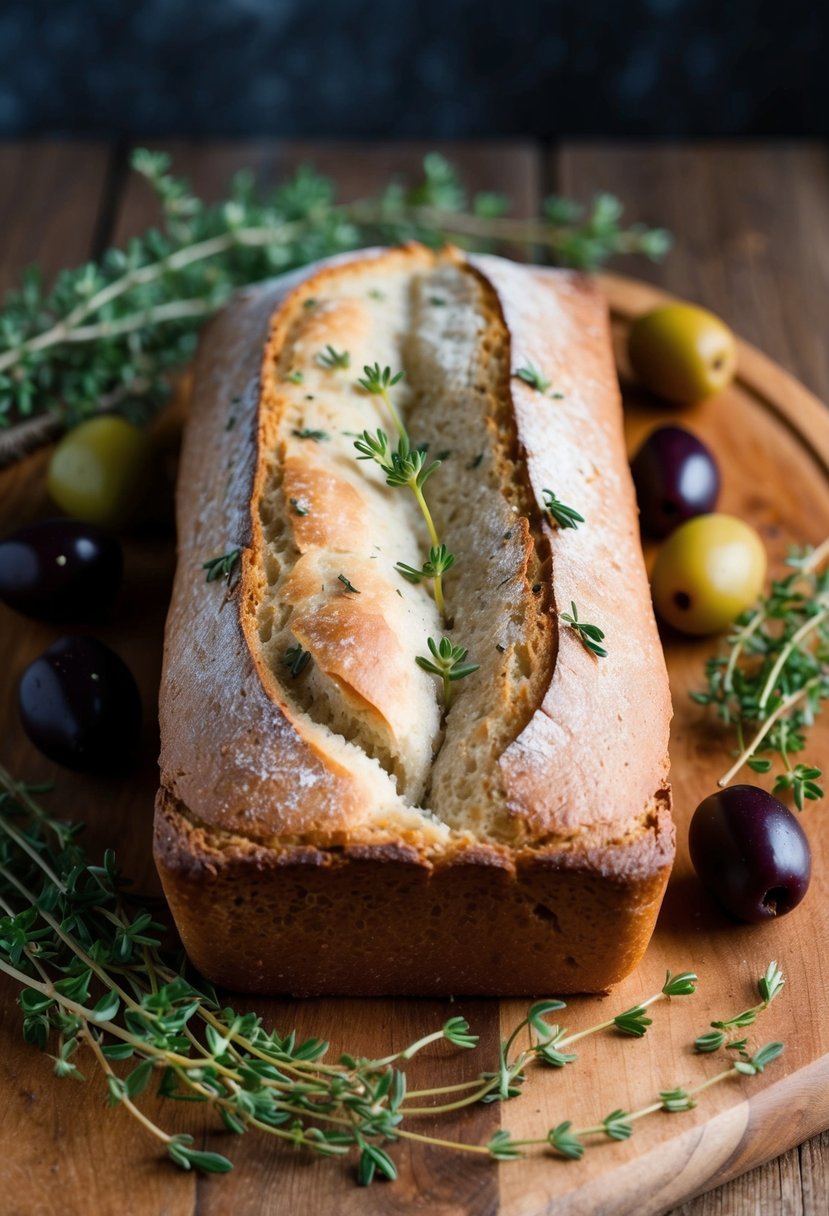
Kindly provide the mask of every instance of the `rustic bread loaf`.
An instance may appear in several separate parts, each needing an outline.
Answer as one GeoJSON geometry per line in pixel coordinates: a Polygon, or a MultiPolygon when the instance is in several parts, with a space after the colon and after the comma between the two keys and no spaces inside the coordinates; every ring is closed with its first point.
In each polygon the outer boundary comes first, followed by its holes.
{"type": "Polygon", "coordinates": [[[160,708],[162,749],[155,836],[156,864],[185,945],[196,966],[215,982],[250,991],[296,993],[515,994],[604,990],[634,967],[649,941],[674,854],[666,768],[670,699],[638,538],[605,305],[594,283],[580,276],[413,246],[340,258],[240,295],[206,331],[198,359],[178,492],[179,561],[167,628],[160,708]],[[437,532],[457,558],[445,577],[446,621],[442,620],[428,579],[413,584],[395,565],[421,566],[431,541],[413,494],[387,484],[382,470],[354,450],[360,432],[393,429],[387,401],[357,384],[364,365],[376,364],[406,375],[389,391],[413,441],[445,459],[425,490],[437,532]],[[457,684],[450,710],[444,713],[439,681],[416,664],[429,639],[447,634],[480,668],[457,684]],[[606,658],[594,655],[561,616],[570,606],[605,631],[606,658]],[[585,517],[577,529],[560,529],[545,508],[544,489],[585,517]],[[206,582],[205,561],[239,550],[230,579],[206,582]],[[540,373],[535,385],[516,375],[522,367],[540,373]]]}

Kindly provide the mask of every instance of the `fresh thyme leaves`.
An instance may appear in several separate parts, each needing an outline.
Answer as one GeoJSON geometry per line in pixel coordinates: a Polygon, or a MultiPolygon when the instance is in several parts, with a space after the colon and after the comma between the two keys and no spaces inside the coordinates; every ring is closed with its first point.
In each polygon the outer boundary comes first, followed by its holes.
{"type": "Polygon", "coordinates": [[[643,1037],[653,1020],[647,1017],[645,1009],[640,1006],[625,1011],[614,1018],[615,1025],[620,1031],[633,1037],[643,1037]]]}
{"type": "MultiPolygon", "coordinates": [[[[0,972],[18,984],[24,1040],[46,1051],[53,1039],[55,1075],[80,1081],[94,1065],[104,1074],[111,1104],[130,1114],[180,1168],[220,1174],[233,1167],[226,1155],[195,1149],[189,1133],[170,1134],[138,1105],[155,1077],[159,1097],[200,1102],[231,1132],[264,1134],[323,1157],[357,1156],[357,1181],[365,1186],[378,1175],[393,1179],[397,1170],[386,1146],[409,1138],[500,1160],[518,1159],[533,1145],[573,1159],[594,1138],[626,1140],[638,1120],[662,1110],[686,1111],[703,1090],[739,1073],[750,1077],[764,1070],[783,1050],[776,1041],[730,1062],[729,1068],[696,1085],[663,1090],[658,1100],[631,1113],[617,1109],[586,1128],[564,1119],[536,1138],[517,1140],[503,1129],[486,1144],[454,1142],[407,1130],[407,1117],[427,1114],[431,1120],[485,1100],[510,1100],[520,1093],[528,1067],[548,1062],[542,1050],[554,1040],[564,1047],[569,1040],[546,1018],[565,1007],[558,1000],[536,1001],[500,1049],[498,1070],[450,1086],[410,1090],[403,1066],[435,1042],[445,1041],[461,1050],[474,1050],[478,1041],[463,1018],[450,1017],[441,1028],[381,1059],[345,1054],[327,1063],[328,1043],[266,1029],[258,1015],[222,1006],[210,984],[185,977],[160,949],[165,926],[123,898],[124,884],[110,850],[99,865],[91,864],[77,840],[83,825],[54,819],[40,804],[35,790],[0,770],[0,972]],[[528,1032],[530,1045],[517,1049],[518,1038],[528,1032]]],[[[765,972],[766,993],[778,992],[782,979],[772,966],[765,972]]],[[[610,1028],[613,1020],[581,1032],[581,1036],[610,1028]]],[[[686,972],[677,992],[689,992],[691,977],[686,972]]],[[[641,1003],[642,1008],[666,995],[663,991],[641,1003]]]]}
{"type": "Polygon", "coordinates": [[[745,1053],[746,1039],[729,1040],[729,1032],[734,1029],[740,1029],[754,1024],[758,1015],[766,1009],[780,992],[785,982],[785,978],[777,963],[773,960],[758,981],[757,989],[761,998],[760,1002],[725,1020],[711,1021],[711,1030],[700,1035],[695,1041],[695,1048],[697,1052],[705,1054],[714,1052],[723,1047],[745,1053]]]}
{"type": "Polygon", "coordinates": [[[291,383],[298,385],[303,383],[304,377],[302,370],[295,370],[286,375],[286,380],[291,383]]]}
{"type": "Polygon", "coordinates": [[[412,583],[418,583],[424,578],[433,579],[439,577],[451,568],[455,563],[455,556],[448,551],[445,543],[431,547],[428,559],[419,570],[401,562],[396,563],[395,569],[412,583]]]}
{"type": "Polygon", "coordinates": [[[791,758],[805,748],[807,731],[829,693],[829,570],[821,569],[829,556],[829,539],[813,550],[793,551],[786,562],[793,572],[772,582],[770,589],[753,610],[739,617],[727,642],[727,653],[709,658],[705,668],[707,688],[690,694],[701,705],[712,706],[721,722],[735,729],[738,751],[735,761],[718,784],[727,786],[745,764],[759,774],[770,771],[773,762],[766,753],[776,753],[784,768],[775,776],[774,793],[791,792],[797,809],[802,810],[804,801],[822,798],[821,769],[811,764],[795,763],[791,758]]]}
{"type": "MultiPolygon", "coordinates": [[[[389,391],[403,379],[404,372],[393,373],[390,367],[381,368],[379,362],[364,366],[364,377],[357,382],[367,392],[381,397],[398,433],[397,447],[393,449],[387,434],[381,427],[374,432],[366,430],[354,442],[358,460],[371,460],[380,467],[390,487],[407,487],[414,496],[427,527],[430,541],[429,556],[419,569],[401,561],[396,563],[395,569],[411,583],[418,584],[425,578],[431,581],[437,608],[446,622],[446,610],[442,577],[455,565],[456,557],[440,539],[424,491],[425,483],[450,453],[444,451],[433,461],[428,458],[428,441],[413,448],[402,417],[389,391]]],[[[479,670],[479,664],[464,663],[468,650],[444,637],[437,642],[430,636],[426,642],[432,657],[416,656],[416,662],[423,669],[440,677],[442,681],[444,712],[450,708],[454,696],[453,683],[479,670]]]]}
{"type": "MultiPolygon", "coordinates": [[[[133,154],[131,166],[147,180],[162,208],[162,224],[130,242],[125,250],[109,250],[100,261],[62,272],[51,291],[44,291],[36,269],[25,273],[20,289],[8,296],[0,318],[0,426],[10,426],[37,414],[43,423],[34,436],[30,427],[25,442],[47,442],[54,434],[103,408],[148,418],[169,395],[168,372],[191,359],[199,327],[237,288],[351,248],[417,239],[436,247],[448,240],[469,246],[516,242],[545,247],[555,259],[584,267],[596,266],[614,254],[640,254],[658,260],[669,247],[667,233],[638,226],[622,228],[617,201],[601,195],[588,210],[548,199],[543,220],[530,222],[482,212],[465,194],[452,167],[437,153],[425,158],[422,181],[408,191],[392,185],[382,195],[347,204],[336,203],[330,182],[305,169],[273,193],[257,197],[249,174],[238,175],[227,197],[213,206],[194,196],[184,182],[170,175],[170,157],[140,149],[133,154]]],[[[24,443],[23,432],[11,435],[0,451],[0,464],[16,458],[24,443]]],[[[303,306],[312,309],[318,301],[308,297],[303,306]]]]}
{"type": "Polygon", "coordinates": [[[616,1109],[602,1120],[605,1133],[609,1139],[620,1141],[628,1139],[633,1135],[633,1126],[629,1119],[628,1113],[620,1109],[616,1109]]]}
{"type": "Polygon", "coordinates": [[[359,378],[357,382],[365,391],[373,395],[380,395],[391,417],[398,434],[401,443],[408,445],[408,435],[399,412],[390,395],[390,389],[399,383],[404,377],[403,370],[394,374],[388,366],[380,370],[379,362],[372,365],[364,365],[364,378],[359,378]]]}
{"type": "Polygon", "coordinates": [[[545,1137],[514,1139],[507,1130],[502,1130],[493,1137],[487,1146],[491,1156],[499,1160],[511,1160],[524,1156],[523,1148],[547,1145],[565,1159],[578,1160],[584,1155],[586,1138],[600,1136],[610,1140],[627,1140],[633,1135],[635,1122],[659,1112],[675,1114],[689,1111],[697,1105],[696,1097],[708,1088],[739,1075],[756,1076],[783,1053],[783,1043],[771,1042],[760,1048],[752,1056],[743,1050],[739,1058],[732,1061],[727,1068],[694,1086],[672,1088],[660,1091],[657,1100],[632,1112],[616,1109],[595,1124],[576,1129],[570,1120],[563,1121],[550,1129],[545,1137]]]}
{"type": "Polygon", "coordinates": [[[383,394],[404,378],[404,372],[400,371],[394,374],[388,366],[381,370],[379,364],[375,362],[373,366],[365,365],[364,370],[364,377],[358,379],[357,383],[371,394],[383,394]]]}
{"type": "Polygon", "coordinates": [[[533,364],[529,362],[512,373],[515,378],[519,379],[541,394],[545,394],[551,386],[551,382],[545,378],[542,372],[535,368],[533,364]]]}
{"type": "Polygon", "coordinates": [[[672,1090],[660,1091],[659,1095],[661,1108],[670,1113],[684,1112],[693,1109],[696,1104],[685,1089],[679,1087],[672,1090]]]}
{"type": "Polygon", "coordinates": [[[220,556],[206,561],[201,566],[207,572],[205,580],[209,583],[225,578],[231,590],[238,580],[238,569],[241,553],[241,549],[237,547],[220,556]]]}
{"type": "Polygon", "coordinates": [[[309,651],[303,649],[299,643],[296,643],[286,649],[283,656],[283,662],[288,668],[292,678],[298,677],[307,666],[311,660],[311,655],[309,651]]]}
{"type": "Polygon", "coordinates": [[[303,302],[303,308],[308,309],[314,308],[317,304],[317,300],[312,297],[307,297],[303,302]]]}
{"type": "Polygon", "coordinates": [[[576,529],[580,523],[584,523],[584,517],[573,508],[566,505],[560,501],[552,490],[545,488],[542,492],[545,506],[555,524],[561,529],[576,529]]]}
{"type": "Polygon", "coordinates": [[[292,497],[288,500],[290,505],[297,516],[307,516],[310,512],[310,506],[303,500],[292,497]]]}
{"type": "Polygon", "coordinates": [[[292,435],[300,439],[316,442],[321,442],[329,439],[329,434],[325,430],[309,428],[296,428],[292,429],[292,435]]]}
{"type": "MultiPolygon", "coordinates": [[[[439,461],[429,462],[426,453],[420,449],[411,447],[408,435],[398,413],[391,402],[387,388],[382,388],[380,392],[393,414],[400,436],[397,448],[392,450],[387,433],[380,428],[373,433],[366,430],[354,443],[358,460],[371,460],[378,464],[386,478],[386,484],[392,487],[406,487],[413,493],[427,526],[432,547],[430,554],[445,549],[438,536],[432,515],[423,492],[426,481],[441,466],[439,461]]],[[[442,583],[443,569],[427,576],[432,578],[436,605],[445,619],[445,605],[442,583]]],[[[412,581],[412,573],[418,573],[408,566],[409,574],[402,573],[412,581]]],[[[448,569],[451,562],[443,568],[448,569]]]]}
{"type": "Polygon", "coordinates": [[[571,601],[571,613],[560,613],[562,621],[575,631],[584,647],[600,658],[606,657],[608,652],[600,643],[605,639],[605,633],[597,626],[579,621],[576,603],[571,601]]]}
{"type": "Polygon", "coordinates": [[[340,573],[337,577],[339,582],[342,584],[347,592],[356,594],[360,594],[359,590],[356,588],[344,574],[340,573]]]}
{"type": "Polygon", "coordinates": [[[447,710],[451,705],[453,697],[453,683],[462,679],[478,670],[480,665],[472,663],[464,663],[468,652],[465,647],[453,644],[449,638],[443,637],[438,641],[429,636],[427,643],[432,659],[417,655],[416,663],[424,670],[441,678],[443,683],[443,693],[444,705],[447,710]]]}
{"type": "Polygon", "coordinates": [[[325,368],[330,370],[339,368],[346,369],[350,366],[350,353],[346,350],[339,352],[331,345],[327,344],[324,351],[320,352],[317,357],[318,363],[325,368]]]}

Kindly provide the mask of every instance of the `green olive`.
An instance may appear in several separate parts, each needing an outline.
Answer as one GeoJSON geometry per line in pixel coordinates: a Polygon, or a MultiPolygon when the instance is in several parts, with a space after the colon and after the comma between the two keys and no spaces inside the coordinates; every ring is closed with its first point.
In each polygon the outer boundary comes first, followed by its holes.
{"type": "Polygon", "coordinates": [[[677,303],[659,307],[637,318],[631,326],[628,339],[628,352],[634,372],[645,387],[656,394],[678,404],[690,405],[709,397],[725,388],[732,380],[736,365],[736,344],[732,333],[724,323],[707,310],[689,304],[677,303]]]}
{"type": "Polygon", "coordinates": [[[131,522],[139,512],[146,496],[151,469],[151,445],[144,431],[118,416],[106,415],[83,422],[66,434],[58,444],[50,460],[47,478],[48,490],[57,505],[70,516],[104,527],[119,528],[131,522]]]}
{"type": "Polygon", "coordinates": [[[766,573],[766,556],[763,544],[755,530],[739,518],[714,512],[688,521],[675,530],[660,549],[652,572],[652,594],[657,613],[669,624],[687,634],[705,635],[722,631],[742,612],[751,606],[760,593],[766,573]]]}

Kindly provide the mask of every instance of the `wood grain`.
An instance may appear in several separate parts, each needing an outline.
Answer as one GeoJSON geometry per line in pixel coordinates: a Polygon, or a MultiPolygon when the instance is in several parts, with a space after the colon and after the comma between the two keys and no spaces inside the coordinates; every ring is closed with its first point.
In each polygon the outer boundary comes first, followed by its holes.
{"type": "MultiPolygon", "coordinates": [[[[643,1042],[585,1041],[577,1067],[535,1076],[522,1100],[434,1126],[437,1134],[480,1142],[503,1120],[514,1134],[536,1134],[564,1117],[582,1121],[704,1072],[706,1064],[687,1054],[687,1044],[712,1016],[731,1013],[745,1002],[753,973],[776,952],[791,972],[790,990],[769,1014],[757,1036],[785,1038],[788,1055],[758,1083],[740,1082],[714,1090],[691,1116],[657,1116],[627,1145],[604,1145],[573,1166],[546,1157],[502,1168],[427,1148],[395,1150],[402,1178],[394,1187],[354,1188],[348,1166],[300,1159],[254,1139],[201,1134],[192,1107],[149,1103],[167,1130],[196,1130],[197,1142],[232,1153],[238,1170],[226,1179],[202,1180],[169,1169],[123,1112],[107,1112],[99,1082],[82,1091],[52,1078],[48,1060],[20,1044],[13,995],[3,985],[0,1132],[6,1150],[0,1168],[4,1210],[23,1216],[83,1210],[144,1214],[373,1212],[488,1213],[661,1212],[680,1202],[682,1216],[779,1210],[813,1216],[825,1210],[829,1134],[699,1199],[686,1198],[768,1158],[829,1122],[829,1074],[813,1065],[829,1051],[824,1005],[806,979],[828,944],[826,830],[814,813],[807,820],[817,855],[815,884],[801,912],[764,932],[729,928],[695,890],[683,852],[652,950],[640,971],[612,998],[614,1011],[660,986],[665,967],[697,966],[705,986],[692,1002],[659,1007],[653,1031],[643,1042]]],[[[573,148],[546,166],[558,185],[586,196],[600,186],[624,195],[631,217],[672,225],[681,239],[667,268],[643,268],[654,281],[709,304],[817,388],[829,389],[822,327],[829,264],[824,223],[829,187],[822,151],[785,149],[786,205],[781,205],[775,153],[749,148],[739,166],[744,191],[726,151],[573,148]],[[707,185],[689,207],[687,180],[698,173],[707,185]]],[[[742,353],[742,383],[729,400],[690,418],[716,447],[728,471],[725,506],[758,522],[778,560],[788,539],[817,538],[829,525],[824,467],[829,435],[816,403],[768,361],[742,353]],[[804,423],[825,450],[817,460],[799,436],[804,423]]],[[[0,214],[15,243],[0,242],[0,268],[13,276],[33,255],[55,266],[87,257],[100,215],[114,212],[113,240],[118,242],[156,218],[147,187],[128,179],[120,201],[105,198],[107,158],[103,149],[73,149],[0,149],[0,214]]],[[[413,174],[427,145],[259,144],[176,145],[176,163],[206,194],[218,198],[231,171],[249,166],[274,185],[298,163],[310,162],[339,179],[343,198],[379,189],[393,172],[413,174]]],[[[447,1011],[442,1002],[259,1002],[269,1020],[333,1039],[333,1046],[383,1053],[440,1023],[447,1011]]],[[[91,849],[116,841],[123,864],[146,891],[153,881],[148,848],[155,742],[149,712],[144,765],[129,790],[60,774],[62,806],[90,821],[91,849]]],[[[101,633],[137,670],[147,706],[155,704],[162,619],[172,566],[170,546],[146,536],[129,541],[126,586],[113,625],[101,633]]],[[[675,647],[669,653],[678,712],[674,744],[680,822],[710,785],[723,757],[723,742],[691,715],[683,691],[698,673],[706,646],[675,647]]],[[[540,161],[526,145],[450,146],[469,188],[503,190],[517,198],[516,214],[533,214],[539,194],[540,161]]],[[[0,531],[46,510],[39,473],[40,457],[0,477],[0,531]]],[[[55,632],[0,612],[0,645],[10,692],[24,664],[50,642],[55,632]]],[[[35,777],[55,773],[23,740],[7,696],[0,708],[0,728],[17,771],[35,777]]],[[[442,1052],[416,1070],[417,1085],[447,1084],[486,1065],[442,1052]]],[[[456,1002],[482,1035],[481,1060],[493,1061],[499,1033],[498,1009],[486,1002],[456,1002]]],[[[631,397],[629,417],[631,443],[660,415],[631,397]]],[[[577,1025],[605,1016],[607,1001],[574,1001],[567,1015],[577,1025]]],[[[620,308],[642,308],[648,288],[609,284],[620,308]]],[[[519,1010],[505,1002],[504,1027],[519,1010]]]]}
{"type": "Polygon", "coordinates": [[[795,375],[824,400],[829,399],[829,344],[826,340],[825,323],[829,285],[829,149],[813,144],[700,144],[673,146],[622,143],[570,145],[548,160],[548,170],[557,190],[586,199],[601,189],[615,193],[625,202],[627,218],[671,229],[676,240],[670,255],[661,265],[638,263],[637,276],[713,309],[748,340],[795,375]]]}

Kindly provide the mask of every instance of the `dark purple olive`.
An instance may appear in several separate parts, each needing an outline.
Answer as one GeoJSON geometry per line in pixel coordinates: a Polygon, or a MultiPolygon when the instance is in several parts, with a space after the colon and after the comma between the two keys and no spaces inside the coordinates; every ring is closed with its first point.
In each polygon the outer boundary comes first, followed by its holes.
{"type": "Polygon", "coordinates": [[[777,799],[762,789],[749,785],[734,785],[710,796],[700,803],[691,822],[689,836],[691,859],[699,877],[726,910],[739,919],[752,923],[785,915],[800,903],[807,891],[811,873],[811,854],[808,840],[795,815],[777,799]]]}
{"type": "Polygon", "coordinates": [[[84,636],[65,636],[55,642],[23,672],[19,686],[19,708],[24,729],[33,743],[50,759],[66,767],[82,771],[123,772],[135,753],[141,726],[141,701],[134,678],[120,657],[100,642],[84,636]]]}
{"type": "Polygon", "coordinates": [[[0,543],[0,597],[8,606],[30,617],[57,622],[79,622],[97,619],[109,607],[119,587],[122,573],[122,554],[119,542],[98,528],[76,520],[56,519],[30,524],[5,537],[0,543]]]}
{"type": "Polygon", "coordinates": [[[680,524],[693,517],[714,511],[720,490],[720,474],[713,455],[702,441],[690,432],[678,426],[668,425],[653,431],[645,440],[631,462],[631,469],[636,490],[642,528],[647,534],[659,538],[666,536],[680,524]]]}

